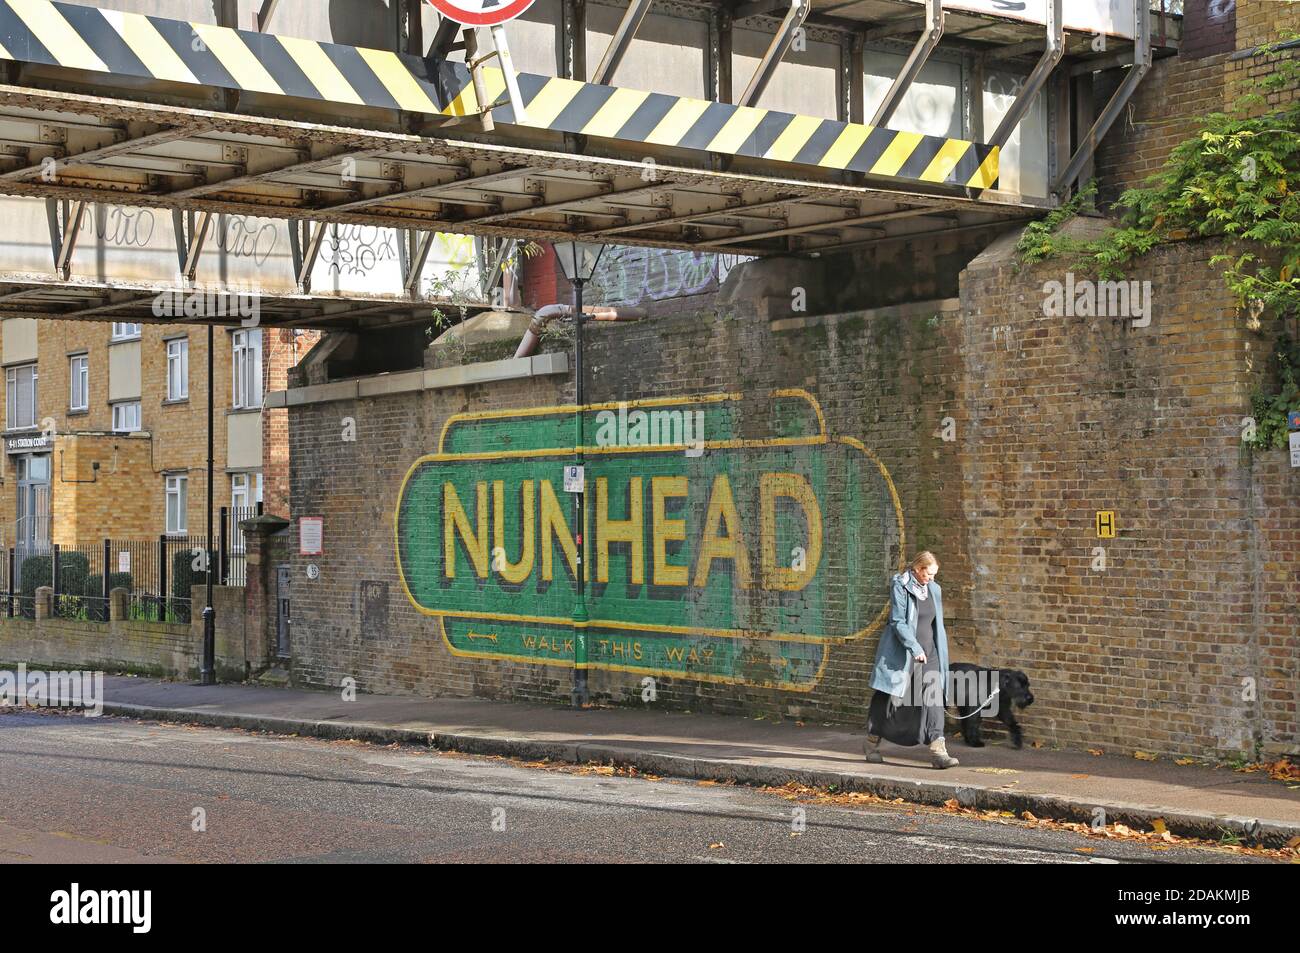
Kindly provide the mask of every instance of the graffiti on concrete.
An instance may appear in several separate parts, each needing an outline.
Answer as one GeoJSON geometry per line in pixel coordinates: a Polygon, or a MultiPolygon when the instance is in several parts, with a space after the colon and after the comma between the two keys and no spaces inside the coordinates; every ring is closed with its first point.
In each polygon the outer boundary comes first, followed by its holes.
{"type": "Polygon", "coordinates": [[[321,260],[326,263],[331,273],[357,275],[370,273],[379,263],[396,259],[398,255],[395,229],[362,225],[350,224],[346,225],[330,225],[321,248],[321,260]]]}
{"type": "Polygon", "coordinates": [[[153,236],[155,226],[154,213],[152,209],[104,205],[96,202],[89,223],[83,218],[82,230],[92,228],[97,241],[124,247],[146,247],[153,236]]]}
{"type": "Polygon", "coordinates": [[[447,649],[456,656],[572,667],[586,654],[587,667],[808,692],[818,684],[832,645],[865,638],[880,630],[888,610],[886,578],[900,567],[904,533],[901,506],[891,477],[877,457],[856,439],[829,435],[817,400],[802,390],[780,390],[759,401],[731,393],[587,407],[586,526],[578,533],[564,478],[564,465],[572,462],[573,407],[454,414],[445,424],[437,452],[415,460],[403,481],[394,514],[396,568],[407,599],[420,613],[435,619],[447,649]],[[601,442],[601,415],[629,421],[618,433],[646,430],[662,440],[601,442]],[[573,622],[578,565],[585,567],[587,622],[573,622]],[[702,448],[684,435],[687,418],[703,421],[702,448]]]}
{"type": "Polygon", "coordinates": [[[611,304],[638,304],[648,300],[659,300],[705,293],[716,290],[734,265],[749,258],[744,256],[662,249],[618,246],[608,249],[603,256],[593,282],[595,299],[611,304]]]}
{"type": "Polygon", "coordinates": [[[217,229],[217,246],[231,256],[251,258],[259,266],[264,264],[275,251],[279,233],[275,223],[242,215],[221,216],[222,226],[217,229]]]}

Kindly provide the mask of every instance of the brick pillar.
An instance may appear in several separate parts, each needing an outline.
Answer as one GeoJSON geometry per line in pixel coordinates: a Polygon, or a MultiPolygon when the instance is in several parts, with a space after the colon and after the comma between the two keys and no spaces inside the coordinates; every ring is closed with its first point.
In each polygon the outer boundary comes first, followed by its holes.
{"type": "Polygon", "coordinates": [[[289,526],[289,521],[277,516],[265,515],[241,521],[240,525],[245,537],[246,552],[245,609],[248,638],[248,657],[255,669],[276,664],[275,653],[276,598],[275,547],[271,536],[289,526]]]}

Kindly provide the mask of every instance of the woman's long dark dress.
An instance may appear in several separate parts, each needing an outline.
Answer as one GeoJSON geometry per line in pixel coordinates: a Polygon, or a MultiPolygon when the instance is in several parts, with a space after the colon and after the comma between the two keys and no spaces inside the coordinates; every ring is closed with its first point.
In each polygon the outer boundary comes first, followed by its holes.
{"type": "MultiPolygon", "coordinates": [[[[886,740],[902,746],[927,745],[944,736],[944,709],[942,704],[926,705],[926,686],[942,678],[936,644],[936,615],[933,597],[916,601],[917,611],[916,638],[926,658],[918,691],[914,691],[915,681],[909,684],[907,692],[900,698],[878,690],[874,694],[870,705],[867,729],[869,734],[883,736],[886,740]]],[[[943,690],[941,685],[932,691],[943,690]]]]}

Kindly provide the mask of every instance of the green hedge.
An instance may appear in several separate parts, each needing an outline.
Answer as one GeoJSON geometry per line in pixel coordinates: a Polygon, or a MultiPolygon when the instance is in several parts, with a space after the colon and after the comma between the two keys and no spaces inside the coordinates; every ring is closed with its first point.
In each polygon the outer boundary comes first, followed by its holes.
{"type": "MultiPolygon", "coordinates": [[[[20,573],[20,591],[22,598],[21,615],[26,618],[34,618],[34,597],[37,588],[51,585],[53,554],[25,556],[20,573]]],[[[60,584],[58,588],[61,594],[72,594],[78,603],[84,593],[89,567],[88,557],[79,551],[60,552],[60,584]]]]}
{"type": "MultiPolygon", "coordinates": [[[[173,553],[170,578],[173,603],[170,613],[177,622],[189,622],[191,618],[191,607],[190,602],[193,586],[207,584],[207,573],[193,570],[193,562],[197,558],[192,549],[187,548],[173,553]]],[[[208,562],[209,567],[215,569],[217,556],[216,551],[210,551],[208,562]]]]}
{"type": "MultiPolygon", "coordinates": [[[[109,620],[109,606],[103,598],[103,574],[93,574],[86,577],[84,595],[88,598],[85,604],[88,620],[104,622],[109,620]]],[[[114,572],[109,574],[109,589],[124,588],[129,591],[133,590],[133,578],[130,572],[114,572]]]]}

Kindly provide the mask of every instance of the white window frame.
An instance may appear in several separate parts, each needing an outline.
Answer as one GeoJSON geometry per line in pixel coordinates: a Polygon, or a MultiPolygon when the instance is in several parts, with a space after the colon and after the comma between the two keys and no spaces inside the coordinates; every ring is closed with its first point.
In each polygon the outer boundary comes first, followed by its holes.
{"type": "Polygon", "coordinates": [[[141,335],[141,324],[128,322],[113,322],[112,327],[110,340],[114,342],[139,339],[141,335]]]}
{"type": "Polygon", "coordinates": [[[189,396],[188,389],[188,338],[178,338],[166,341],[167,375],[167,400],[172,401],[186,400],[189,396]],[[172,372],[175,364],[175,373],[172,372]]]}
{"type": "Polygon", "coordinates": [[[187,474],[167,474],[165,478],[165,531],[167,535],[187,535],[188,478],[187,474]]]}
{"type": "Polygon", "coordinates": [[[249,506],[249,473],[231,473],[231,509],[249,506]]]}
{"type": "Polygon", "coordinates": [[[36,428],[40,419],[38,404],[38,392],[39,372],[37,363],[27,363],[6,368],[6,430],[36,428]],[[19,422],[17,413],[19,408],[18,390],[20,386],[18,379],[19,371],[31,369],[30,385],[31,389],[31,420],[27,422],[19,422]]]}
{"type": "Polygon", "coordinates": [[[260,328],[236,331],[232,335],[232,406],[236,409],[262,409],[262,334],[260,328]]]}
{"type": "Polygon", "coordinates": [[[112,430],[117,433],[129,433],[141,430],[141,403],[138,399],[133,401],[121,401],[112,403],[112,430]],[[127,408],[134,408],[133,414],[134,422],[130,423],[130,418],[127,414],[127,408]]]}
{"type": "Polygon", "coordinates": [[[89,393],[88,354],[71,355],[69,359],[70,374],[69,412],[78,412],[89,411],[89,393]]]}

